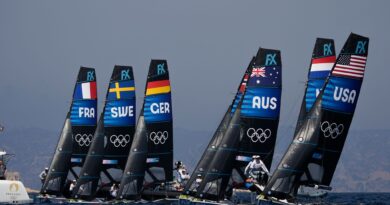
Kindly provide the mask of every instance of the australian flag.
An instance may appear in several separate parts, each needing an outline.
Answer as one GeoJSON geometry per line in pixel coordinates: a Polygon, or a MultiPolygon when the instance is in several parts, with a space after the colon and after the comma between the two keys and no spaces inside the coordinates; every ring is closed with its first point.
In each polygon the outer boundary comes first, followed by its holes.
{"type": "Polygon", "coordinates": [[[249,79],[248,86],[262,86],[277,87],[281,85],[281,67],[279,66],[269,66],[265,67],[255,67],[253,68],[249,79]]]}

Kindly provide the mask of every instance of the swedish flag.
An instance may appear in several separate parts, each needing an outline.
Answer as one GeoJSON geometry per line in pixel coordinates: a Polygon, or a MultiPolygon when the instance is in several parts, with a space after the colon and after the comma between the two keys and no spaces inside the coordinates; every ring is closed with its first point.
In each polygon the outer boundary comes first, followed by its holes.
{"type": "Polygon", "coordinates": [[[134,82],[133,80],[131,81],[124,81],[110,82],[109,90],[107,98],[107,100],[129,99],[135,97],[135,89],[134,82]]]}

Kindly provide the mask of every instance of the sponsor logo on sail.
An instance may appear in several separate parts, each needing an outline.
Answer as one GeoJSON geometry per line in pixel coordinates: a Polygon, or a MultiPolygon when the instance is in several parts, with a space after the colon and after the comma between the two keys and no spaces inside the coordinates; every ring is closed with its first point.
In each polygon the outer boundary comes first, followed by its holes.
{"type": "Polygon", "coordinates": [[[158,131],[156,132],[151,132],[149,136],[149,139],[156,145],[161,144],[165,144],[166,140],[167,142],[168,136],[168,131],[158,131]]]}
{"type": "Polygon", "coordinates": [[[331,123],[327,121],[325,121],[321,123],[321,130],[323,133],[325,138],[329,138],[335,139],[342,134],[344,129],[344,125],[343,124],[331,123]]]}
{"type": "Polygon", "coordinates": [[[246,133],[249,138],[250,138],[252,142],[256,143],[257,142],[263,143],[269,138],[270,138],[272,133],[270,129],[265,129],[259,128],[257,129],[253,128],[249,128],[246,133]]]}
{"type": "Polygon", "coordinates": [[[130,141],[130,135],[126,134],[124,135],[121,134],[117,135],[111,135],[110,137],[110,141],[114,146],[118,148],[119,147],[126,147],[127,143],[128,145],[130,141]]]}
{"type": "Polygon", "coordinates": [[[87,147],[91,144],[93,136],[92,134],[76,134],[74,137],[74,139],[80,147],[86,146],[87,147]]]}

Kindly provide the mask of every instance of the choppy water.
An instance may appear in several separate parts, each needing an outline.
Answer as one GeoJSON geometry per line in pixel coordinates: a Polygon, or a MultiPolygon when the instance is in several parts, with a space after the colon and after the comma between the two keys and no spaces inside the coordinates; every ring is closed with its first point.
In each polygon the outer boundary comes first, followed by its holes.
{"type": "MultiPolygon", "coordinates": [[[[390,205],[390,193],[329,193],[326,197],[322,198],[300,199],[299,202],[301,204],[313,204],[336,205],[390,205]]],[[[147,205],[152,205],[161,204],[163,203],[141,203],[147,205]]],[[[168,204],[176,205],[178,202],[172,202],[168,204]]],[[[36,204],[51,204],[46,202],[47,203],[33,203],[36,204]]],[[[30,196],[33,198],[36,196],[30,196]]],[[[168,203],[164,203],[162,204],[166,204],[168,203]]]]}

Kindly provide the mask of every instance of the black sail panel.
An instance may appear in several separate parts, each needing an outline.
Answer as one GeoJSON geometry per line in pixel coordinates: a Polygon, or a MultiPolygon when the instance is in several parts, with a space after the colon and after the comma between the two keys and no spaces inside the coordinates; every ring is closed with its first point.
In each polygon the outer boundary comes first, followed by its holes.
{"type": "Polygon", "coordinates": [[[259,155],[268,169],[270,169],[272,161],[276,139],[278,127],[280,111],[281,95],[282,69],[280,51],[276,50],[260,48],[257,55],[247,86],[243,101],[241,113],[241,123],[244,133],[240,142],[239,149],[236,159],[235,166],[239,173],[242,173],[249,161],[251,161],[253,155],[259,155]]]}
{"type": "Polygon", "coordinates": [[[70,168],[76,166],[81,166],[83,162],[92,138],[96,125],[97,97],[95,69],[91,68],[81,67],[79,71],[73,94],[70,110],[67,115],[63,129],[60,137],[52,160],[49,169],[48,175],[41,189],[41,193],[60,195],[64,193],[64,187],[70,168]]]}
{"type": "Polygon", "coordinates": [[[203,175],[211,161],[217,149],[217,147],[220,143],[225,132],[231,119],[232,115],[237,107],[245,91],[250,72],[251,72],[252,66],[255,60],[255,57],[253,57],[250,62],[241,80],[234,99],[232,103],[228,108],[223,117],[219,125],[209,143],[202,155],[185,187],[183,193],[190,195],[194,195],[193,189],[197,186],[195,182],[198,175],[203,175]]]}
{"type": "MultiPolygon", "coordinates": [[[[296,132],[298,132],[300,127],[304,120],[308,111],[310,110],[325,82],[331,71],[336,60],[335,52],[335,48],[333,39],[317,38],[312,55],[311,64],[308,75],[308,80],[305,92],[304,99],[302,102],[301,111],[299,115],[296,127],[296,132]]],[[[323,174],[323,168],[322,166],[323,162],[319,163],[317,159],[311,157],[311,160],[308,164],[308,166],[305,171],[301,178],[301,184],[306,185],[321,184],[321,178],[323,174]],[[311,164],[316,162],[316,165],[311,164]]],[[[321,142],[319,142],[318,146],[321,146],[321,142]]]]}
{"type": "Polygon", "coordinates": [[[165,60],[152,60],[150,64],[145,93],[144,105],[143,110],[147,133],[148,147],[147,170],[150,177],[148,183],[152,182],[154,183],[158,182],[173,181],[173,140],[171,90],[167,61],[165,60]]]}
{"type": "Polygon", "coordinates": [[[147,136],[144,117],[142,112],[137,122],[137,126],[133,141],[127,161],[125,169],[121,180],[120,185],[117,196],[117,199],[123,199],[134,200],[139,199],[141,193],[145,175],[147,154],[148,150],[147,136]]]}
{"type": "Polygon", "coordinates": [[[224,199],[225,190],[228,185],[231,174],[233,167],[233,162],[237,153],[237,148],[239,144],[241,128],[240,121],[241,104],[242,100],[241,100],[233,114],[232,118],[229,123],[224,135],[220,143],[208,168],[205,172],[201,182],[193,189],[197,191],[196,196],[200,198],[219,201],[218,200],[224,199]]]}
{"type": "Polygon", "coordinates": [[[322,185],[329,185],[335,169],[343,147],[355,109],[359,94],[361,85],[363,79],[368,49],[368,38],[351,33],[334,65],[330,75],[327,79],[314,105],[309,112],[303,124],[295,136],[292,143],[283,157],[272,177],[264,190],[264,194],[281,198],[293,199],[295,197],[297,188],[300,184],[299,182],[306,168],[316,169],[314,162],[312,166],[309,162],[313,159],[323,160],[323,176],[321,176],[322,185]]]}
{"type": "Polygon", "coordinates": [[[64,185],[70,168],[70,162],[72,151],[72,131],[69,116],[69,112],[60,137],[53,159],[49,168],[49,171],[41,190],[41,193],[46,194],[53,194],[58,195],[63,192],[64,185]]]}
{"type": "Polygon", "coordinates": [[[89,200],[94,198],[96,190],[97,190],[100,177],[101,166],[103,157],[104,149],[104,129],[103,116],[101,115],[95,132],[94,134],[92,143],[84,164],[80,172],[80,174],[75,186],[73,189],[72,198],[80,198],[89,200]]]}
{"type": "Polygon", "coordinates": [[[315,44],[312,55],[311,59],[310,68],[308,74],[308,79],[305,90],[297,123],[295,132],[297,132],[302,124],[307,114],[310,110],[314,103],[320,91],[324,85],[325,81],[329,74],[336,60],[335,45],[333,39],[317,38],[315,44]]]}
{"type": "Polygon", "coordinates": [[[109,185],[113,183],[119,182],[121,176],[113,176],[111,169],[118,170],[121,174],[124,169],[134,134],[135,116],[135,87],[132,67],[126,66],[115,66],[110,80],[109,87],[107,92],[105,105],[96,130],[95,134],[84,165],[81,170],[79,178],[73,191],[73,198],[79,198],[90,199],[94,198],[99,185],[99,180],[104,184],[109,185]],[[101,177],[102,172],[107,179],[101,177]]]}

